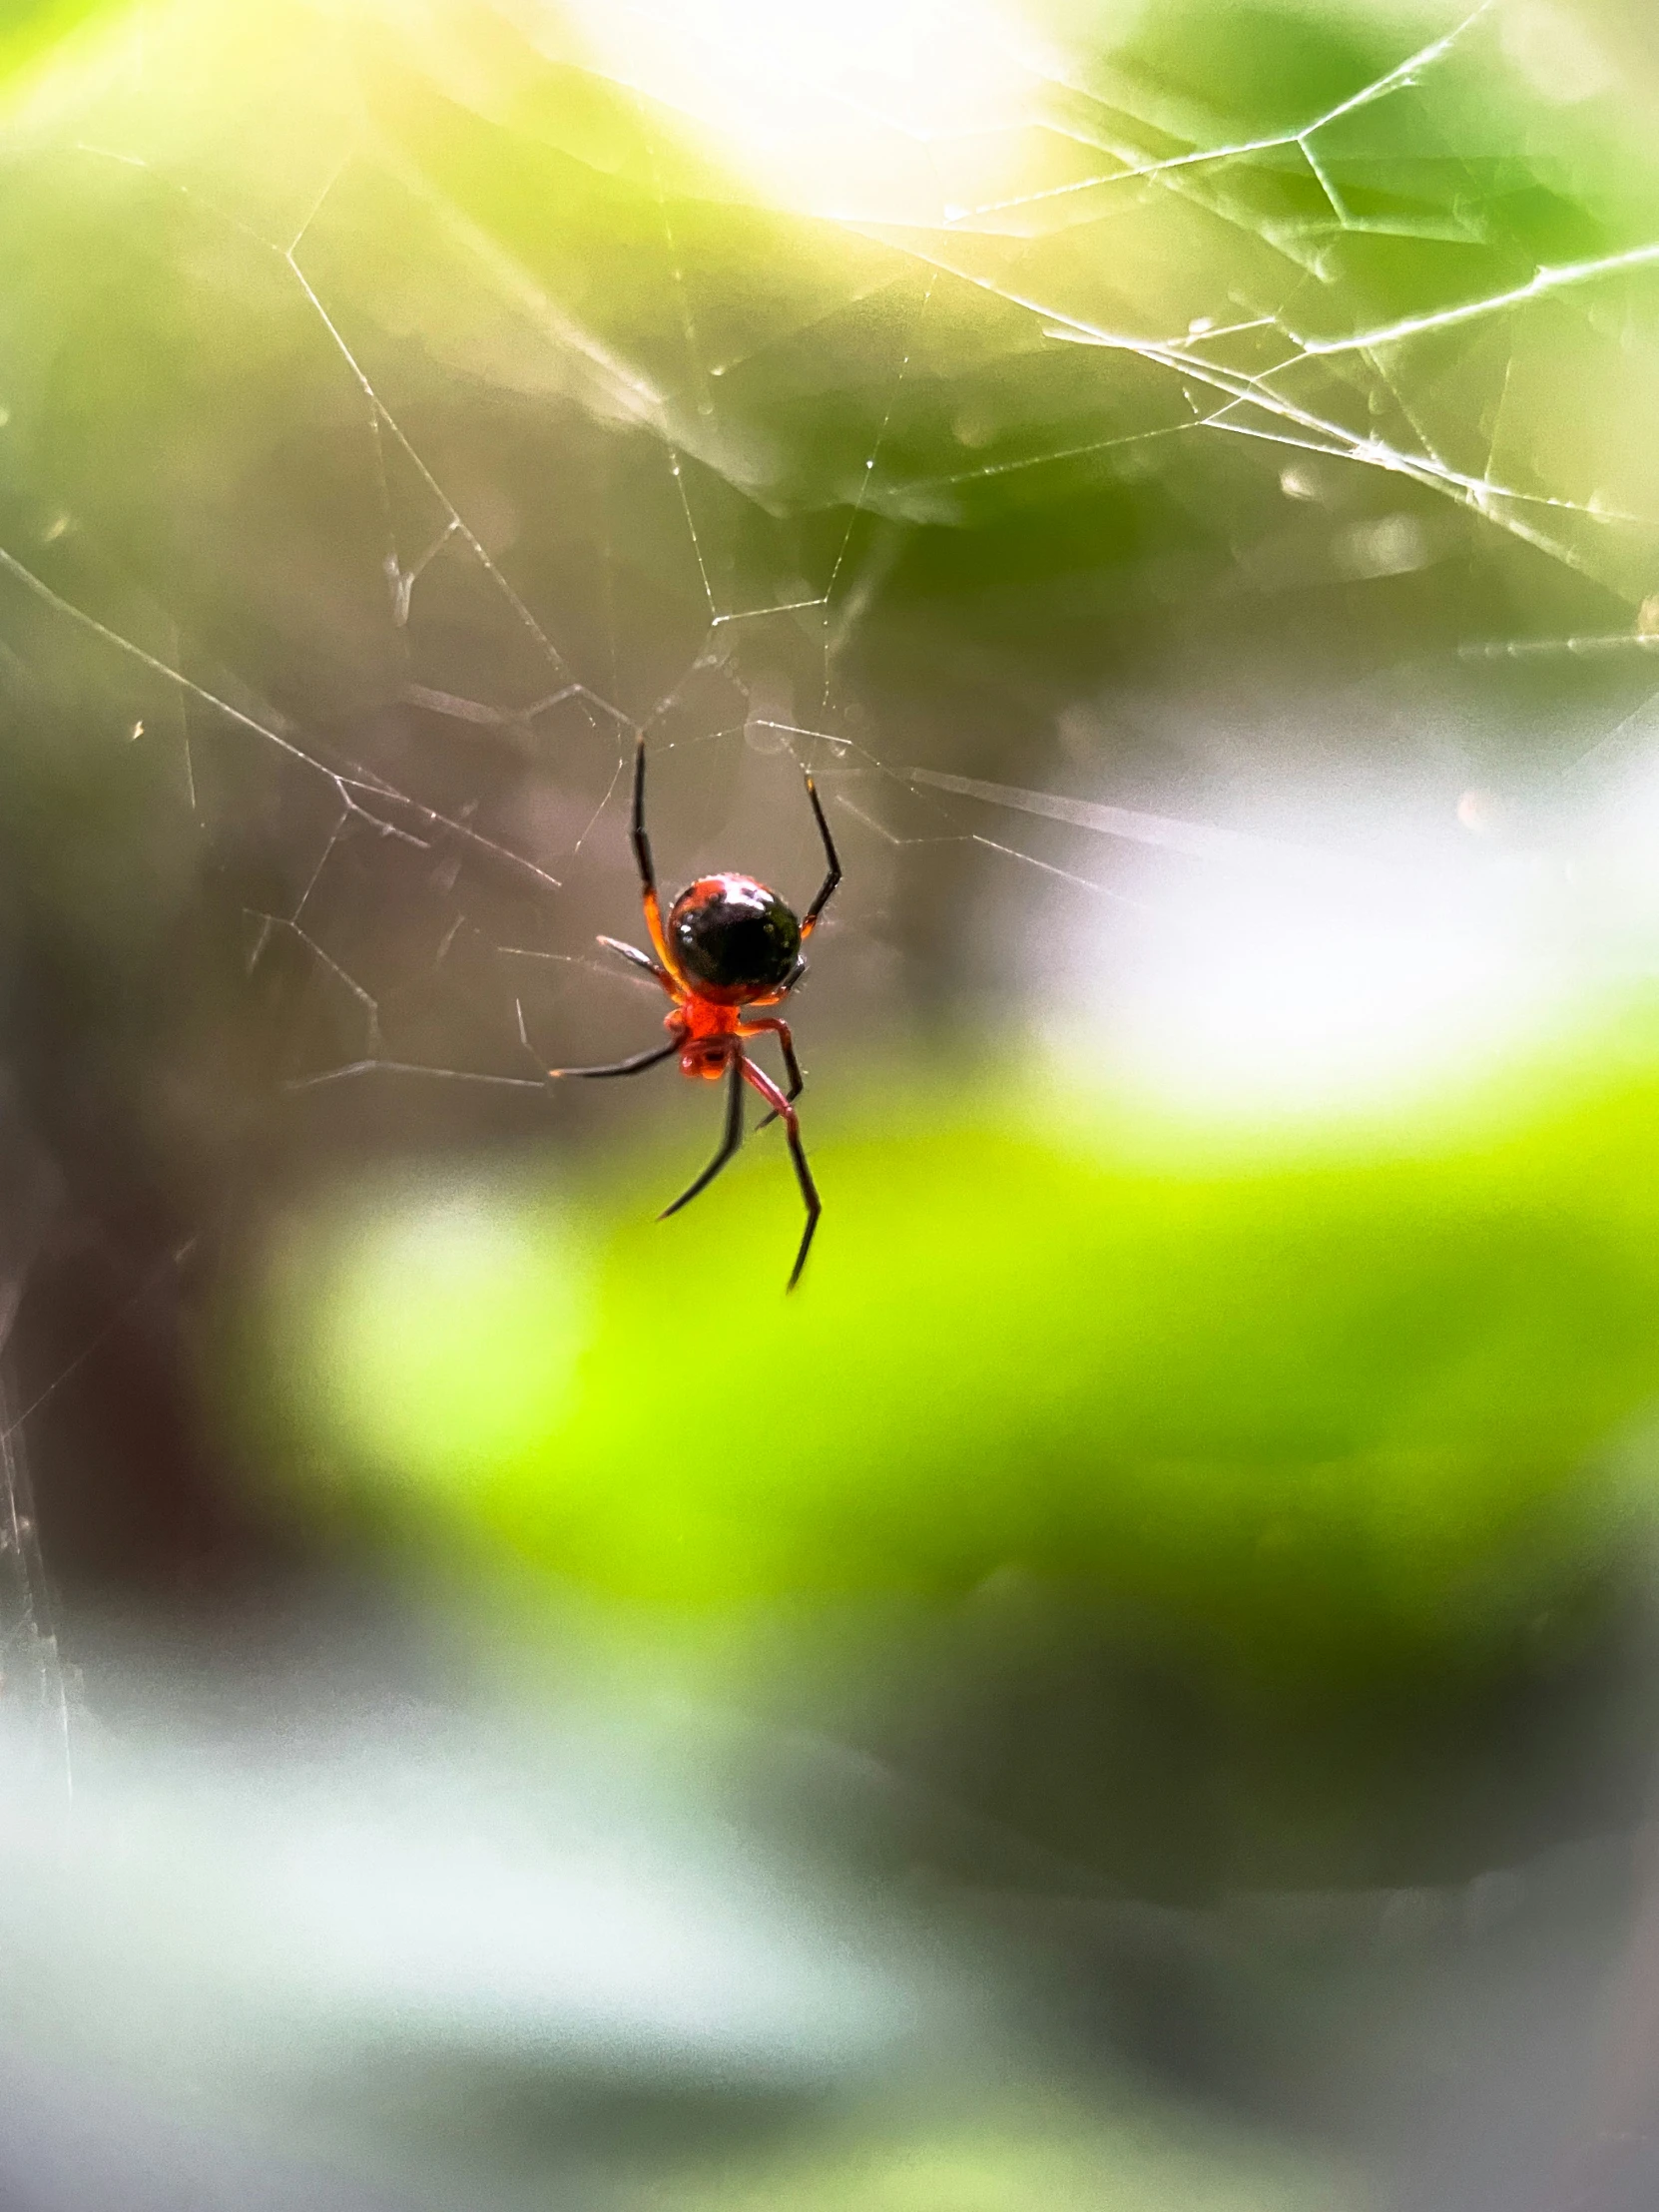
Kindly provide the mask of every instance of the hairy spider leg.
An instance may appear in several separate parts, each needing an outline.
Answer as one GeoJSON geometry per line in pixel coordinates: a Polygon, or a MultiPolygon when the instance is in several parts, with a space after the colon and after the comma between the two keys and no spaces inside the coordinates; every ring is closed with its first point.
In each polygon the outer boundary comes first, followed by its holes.
{"type": "Polygon", "coordinates": [[[754,1021],[741,1021],[735,1033],[741,1038],[751,1038],[767,1033],[777,1034],[790,1085],[786,1096],[793,1101],[804,1087],[804,1076],[795,1052],[790,1024],[781,1018],[772,1017],[754,1021]]]}
{"type": "MultiPolygon", "coordinates": [[[[737,1031],[739,1037],[750,1038],[769,1032],[777,1034],[789,1081],[786,1097],[790,1102],[798,1097],[804,1087],[804,1076],[795,1052],[790,1024],[780,1018],[767,1018],[761,1020],[741,1023],[737,1031]]],[[[765,1115],[757,1125],[757,1129],[765,1127],[778,1117],[775,1109],[765,1115]]]]}
{"type": "Polygon", "coordinates": [[[596,940],[601,946],[614,952],[658,981],[667,992],[678,1000],[683,995],[672,977],[645,951],[624,941],[600,934],[596,940]]]}
{"type": "Polygon", "coordinates": [[[658,1216],[659,1220],[667,1219],[689,1203],[709,1185],[741,1147],[744,1135],[742,1071],[743,1058],[740,1050],[735,1050],[728,1061],[728,1091],[726,1121],[721,1147],[708,1165],[690,1186],[658,1216]]]}
{"type": "Polygon", "coordinates": [[[802,921],[801,939],[804,944],[810,936],[843,875],[830,830],[812,776],[808,774],[806,780],[807,791],[827,856],[829,873],[802,921]]]}
{"type": "Polygon", "coordinates": [[[822,1203],[802,1144],[796,1109],[774,1082],[743,1053],[740,1045],[738,1049],[738,1063],[742,1076],[785,1122],[792,1156],[807,1212],[807,1222],[795,1264],[786,1291],[793,1291],[803,1272],[822,1210],[822,1203]]]}
{"type": "Polygon", "coordinates": [[[646,738],[642,730],[637,737],[633,786],[631,837],[641,881],[643,907],[651,943],[661,966],[683,992],[689,988],[672,955],[665,932],[652,855],[645,820],[646,738]]]}
{"type": "Polygon", "coordinates": [[[552,1068],[546,1071],[548,1078],[580,1077],[595,1078],[629,1076],[657,1064],[679,1052],[682,1043],[677,1036],[667,1044],[629,1057],[614,1063],[593,1066],[552,1068]]]}
{"type": "MultiPolygon", "coordinates": [[[[842,870],[830,830],[817,792],[815,780],[809,773],[806,778],[807,791],[829,863],[829,871],[801,924],[801,944],[806,943],[842,878],[842,870]]],[[[746,1002],[750,1008],[778,1005],[791,995],[807,971],[807,961],[802,957],[781,987],[746,1002]]]]}

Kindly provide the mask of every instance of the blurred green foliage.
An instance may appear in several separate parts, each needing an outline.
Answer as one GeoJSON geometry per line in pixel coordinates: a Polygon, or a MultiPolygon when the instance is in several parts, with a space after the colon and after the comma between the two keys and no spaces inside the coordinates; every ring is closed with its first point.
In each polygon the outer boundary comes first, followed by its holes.
{"type": "MultiPolygon", "coordinates": [[[[1640,8],[1172,4],[1047,6],[1055,48],[992,52],[1001,107],[933,105],[979,12],[946,10],[926,68],[853,88],[820,173],[797,164],[830,63],[866,67],[836,12],[779,0],[725,47],[610,48],[640,10],[459,0],[161,0],[141,12],[37,0],[0,21],[0,71],[20,94],[0,212],[0,868],[30,1110],[77,1172],[91,1248],[136,1220],[138,1309],[212,1222],[251,1255],[241,1343],[205,1363],[230,1431],[308,1526],[411,1547],[497,1651],[521,1624],[602,1618],[622,1656],[716,1653],[799,1712],[850,1647],[868,1648],[890,1774],[926,1797],[913,1862],[1024,1884],[1033,1838],[1062,1886],[1195,1898],[1234,1883],[1464,1878],[1606,1811],[1540,1756],[1524,1806],[1502,1714],[1469,1758],[1461,1724],[1493,1683],[1537,1682],[1652,1541],[1659,1369],[1659,1057],[1650,1028],[1588,1014],[1561,1063],[1515,1060],[1483,1095],[1230,1140],[1063,1086],[1036,1000],[1184,928],[1226,930],[1184,878],[1136,942],[1098,937],[1113,860],[1064,822],[947,811],[909,765],[1212,820],[1266,793],[1410,789],[1458,850],[1548,881],[1547,945],[1590,997],[1652,972],[1659,925],[1611,861],[1582,903],[1567,860],[1578,771],[1648,700],[1659,566],[1659,186],[1640,8]],[[776,1129],[673,1223],[651,1220],[716,1140],[711,1094],[675,1084],[648,1127],[630,1098],[549,1099],[525,1074],[528,1036],[585,1039],[618,1002],[581,998],[593,931],[631,906],[617,778],[635,725],[649,725],[667,855],[793,870],[810,846],[790,750],[817,765],[852,860],[815,987],[809,1137],[828,1208],[804,1287],[784,1297],[800,1207],[776,1129]],[[806,125],[778,73],[804,27],[806,125]]],[[[1070,2113],[808,2154],[712,2181],[698,2212],[1013,2212],[1302,2202],[1234,2145],[1189,2161],[1070,2113]]],[[[48,1379],[92,1374],[81,1310],[48,1379]]]]}
{"type": "Polygon", "coordinates": [[[674,2212],[767,2212],[785,2202],[796,2212],[1346,2212],[1362,2203],[1361,2192],[1332,2171],[1299,2173],[1291,2161],[1267,2154],[1246,2138],[1194,2130],[1190,2122],[1165,2126],[1148,2110],[1125,2115],[1115,2124],[1055,2100],[1036,2112],[1013,2107],[954,2132],[881,2140],[839,2152],[832,2143],[776,2164],[762,2175],[739,2174],[705,2190],[676,2188],[665,2200],[674,2212]]]}
{"type": "MultiPolygon", "coordinates": [[[[900,1107],[813,1097],[828,1219],[800,1298],[780,1295],[799,1216],[774,1132],[683,1220],[651,1225],[677,1174],[657,1148],[540,1183],[491,1164],[498,1140],[575,1147],[579,1106],[445,1085],[337,1084],[283,1124],[281,1191],[318,1194],[279,1258],[257,1390],[283,1395],[294,1454],[446,1543],[463,1533],[615,1599],[697,1613],[890,1595],[953,1601],[1006,1571],[1119,1595],[1306,1680],[1493,1649],[1546,1623],[1622,1540],[1629,1488],[1602,1465],[1656,1388],[1652,1062],[1586,1030],[1577,1090],[1519,1075],[1512,1103],[1460,1121],[1382,1117],[1346,1147],[1239,1158],[1025,1086],[951,1088],[945,1034],[995,1068],[1017,1045],[1054,908],[905,776],[910,763],[1198,813],[1259,774],[1412,769],[1448,835],[1466,786],[1566,775],[1647,693],[1640,610],[1659,571],[1652,438],[1659,216],[1652,147],[1614,69],[1572,99],[1490,10],[1411,67],[1423,11],[1227,7],[1084,12],[1053,71],[1026,73],[1004,129],[891,130],[891,202],[830,215],[769,142],[768,43],[695,69],[605,67],[606,26],[455,4],[220,9],[182,0],[147,17],[143,71],[65,69],[18,156],[0,225],[0,606],[27,683],[8,695],[12,880],[55,964],[44,999],[132,1031],[122,1075],[192,1206],[284,1089],[372,1058],[524,1084],[519,999],[535,1035],[585,1033],[570,981],[622,890],[617,772],[631,726],[647,722],[677,851],[725,865],[734,825],[793,870],[811,833],[777,740],[815,758],[850,841],[823,1066],[904,1058],[900,1107]]],[[[995,819],[1039,870],[1109,874],[1105,857],[995,819]]],[[[1593,951],[1652,965],[1641,914],[1593,951]]]]}
{"type": "Polygon", "coordinates": [[[57,45],[99,18],[126,11],[130,0],[9,0],[0,16],[0,83],[38,62],[52,58],[57,45]]]}
{"type": "Polygon", "coordinates": [[[1082,1118],[1067,1136],[1023,1099],[905,1097],[894,1129],[878,1104],[818,1122],[815,1151],[829,1212],[801,1293],[781,1295],[797,1221],[793,1179],[760,1139],[695,1213],[658,1228],[649,1217],[675,1172],[655,1150],[580,1202],[511,1185],[388,1201],[383,1215],[327,1211],[278,1272],[282,1387],[325,1464],[390,1489],[439,1533],[480,1532],[610,1596],[690,1608],[857,1594],[958,1597],[1002,1568],[1136,1598],[1279,1669],[1393,1666],[1503,1642],[1558,1604],[1624,1537],[1635,1496],[1626,1470],[1597,1460],[1659,1394],[1659,1084],[1646,1080],[1367,1140],[1347,1156],[1233,1158],[1082,1118]]]}

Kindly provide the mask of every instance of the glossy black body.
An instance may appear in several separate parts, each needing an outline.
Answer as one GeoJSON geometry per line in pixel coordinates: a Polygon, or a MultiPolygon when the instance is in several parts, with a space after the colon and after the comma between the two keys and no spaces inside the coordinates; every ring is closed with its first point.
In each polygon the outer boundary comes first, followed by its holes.
{"type": "Polygon", "coordinates": [[[701,878],[680,894],[666,916],[662,913],[645,815],[646,742],[643,730],[636,739],[631,833],[652,951],[602,936],[599,941],[654,977],[673,1002],[668,1043],[605,1065],[547,1070],[549,1076],[626,1077],[677,1055],[688,1077],[728,1079],[728,1110],[723,1144],[707,1168],[664,1213],[672,1216],[710,1185],[744,1141],[744,1087],[756,1090],[769,1108],[759,1127],[781,1118],[808,1217],[787,1288],[799,1283],[823,1208],[804,1149],[795,1105],[805,1083],[788,1021],[758,1011],[779,1003],[806,972],[802,950],[842,876],[835,846],[812,776],[805,787],[825,851],[828,873],[803,919],[758,879],[733,872],[701,878]],[[765,1033],[777,1036],[789,1087],[782,1091],[748,1055],[747,1045],[765,1033]]]}
{"type": "Polygon", "coordinates": [[[701,995],[723,1003],[739,1004],[771,997],[787,988],[800,966],[803,927],[792,909],[766,885],[744,874],[722,873],[695,882],[676,899],[667,917],[666,932],[671,952],[687,979],[701,995]]]}

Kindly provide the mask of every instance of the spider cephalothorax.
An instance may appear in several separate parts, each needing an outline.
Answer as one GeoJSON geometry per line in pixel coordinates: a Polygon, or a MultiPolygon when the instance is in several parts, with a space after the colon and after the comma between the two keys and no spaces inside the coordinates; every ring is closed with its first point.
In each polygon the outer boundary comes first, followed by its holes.
{"type": "Polygon", "coordinates": [[[722,1147],[702,1174],[659,1218],[675,1213],[707,1187],[738,1149],[744,1136],[743,1085],[754,1088],[771,1109],[763,1122],[782,1117],[808,1216],[789,1286],[792,1290],[802,1274],[822,1207],[803,1148],[793,1102],[804,1086],[790,1027],[782,1018],[744,1019],[744,1010],[778,1005],[806,972],[802,953],[840,877],[838,857],[811,775],[806,788],[826,852],[830,872],[802,919],[769,887],[746,874],[720,873],[694,881],[662,915],[644,815],[645,742],[637,741],[633,795],[632,839],[641,878],[645,917],[654,955],[605,936],[598,940],[652,974],[674,1002],[665,1020],[670,1043],[610,1065],[549,1070],[551,1076],[607,1077],[633,1074],[677,1054],[684,1074],[698,1079],[729,1078],[727,1121],[722,1147]],[[768,1032],[778,1037],[790,1088],[782,1091],[748,1056],[745,1042],[768,1032]]]}

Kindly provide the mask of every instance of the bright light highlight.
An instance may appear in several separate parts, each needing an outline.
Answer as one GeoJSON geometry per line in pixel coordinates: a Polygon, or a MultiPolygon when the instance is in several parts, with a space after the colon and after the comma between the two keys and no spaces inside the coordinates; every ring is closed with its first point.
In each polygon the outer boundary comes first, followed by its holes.
{"type": "Polygon", "coordinates": [[[426,1486],[468,1485],[481,1467],[498,1465],[542,1440],[566,1408],[586,1310],[580,1271],[564,1225],[514,1205],[511,1193],[462,1190],[432,1192],[409,1208],[367,1206],[332,1229],[329,1254],[288,1255],[288,1266],[308,1287],[295,1312],[315,1301],[316,1321],[302,1354],[297,1387],[315,1398],[324,1423],[358,1454],[426,1486]]]}
{"type": "Polygon", "coordinates": [[[1396,896],[1343,897],[1267,880],[1207,885],[1124,982],[1110,1018],[1130,1067],[1156,1088],[1195,1103],[1249,1113],[1262,1109],[1316,1112],[1406,1097],[1492,1060],[1534,1030],[1558,995],[1553,972],[1530,958],[1527,898],[1516,885],[1490,879],[1402,881],[1396,896]]]}
{"type": "MultiPolygon", "coordinates": [[[[1574,889],[1575,876],[1603,876],[1602,856],[1637,834],[1650,876],[1659,847],[1621,809],[1583,829],[1561,822],[1531,850],[1493,839],[1481,794],[1466,794],[1443,813],[1422,802],[1381,841],[1373,819],[1364,842],[1307,792],[1282,811],[1296,834],[1268,838],[1126,814],[1112,834],[1173,849],[1147,852],[1133,879],[1111,878],[1138,902],[1132,922],[1116,907],[1063,985],[1048,1029],[1061,1059],[1110,1070],[1163,1100],[1229,1120],[1334,1115],[1390,1108],[1466,1080],[1558,1032],[1602,992],[1609,970],[1640,924],[1639,869],[1610,874],[1594,917],[1574,889]],[[1142,823],[1187,832],[1187,840],[1141,831],[1142,823]]],[[[1070,816],[1089,829],[1112,811],[1078,806],[1070,816]]]]}
{"type": "Polygon", "coordinates": [[[937,223],[951,214],[948,168],[934,156],[933,142],[1012,128],[1028,120],[1036,77],[1022,59],[1020,32],[987,9],[934,0],[855,0],[826,9],[758,0],[667,0],[648,14],[598,0],[577,0],[570,13],[602,67],[709,129],[721,156],[751,174],[770,198],[821,217],[848,221],[937,223]]]}

